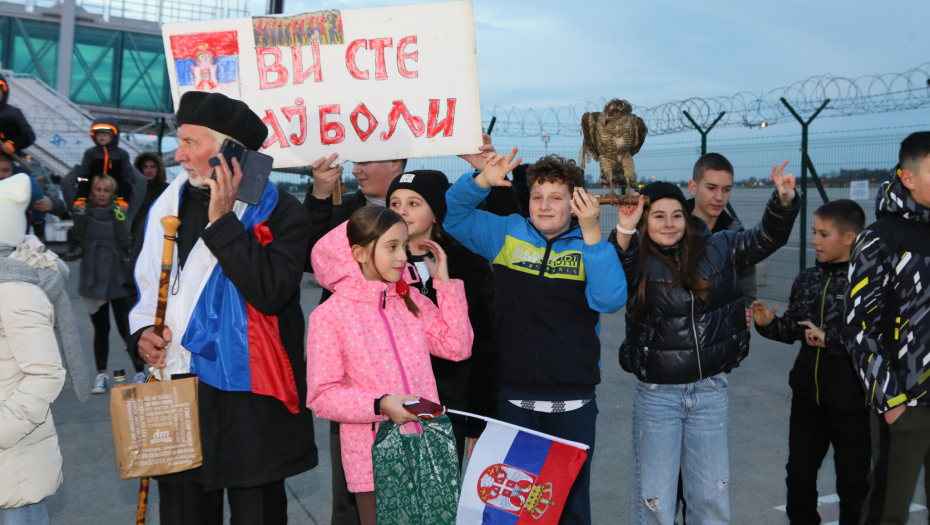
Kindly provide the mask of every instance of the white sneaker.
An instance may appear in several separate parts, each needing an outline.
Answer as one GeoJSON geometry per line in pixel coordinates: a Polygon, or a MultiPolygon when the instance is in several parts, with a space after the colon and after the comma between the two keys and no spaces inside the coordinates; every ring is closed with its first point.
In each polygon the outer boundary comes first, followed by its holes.
{"type": "Polygon", "coordinates": [[[108,381],[109,377],[106,373],[98,373],[94,383],[94,387],[91,392],[94,394],[101,394],[106,393],[108,385],[108,381]]]}
{"type": "Polygon", "coordinates": [[[133,382],[137,384],[140,384],[145,383],[147,376],[145,372],[137,372],[134,377],[133,382]]]}

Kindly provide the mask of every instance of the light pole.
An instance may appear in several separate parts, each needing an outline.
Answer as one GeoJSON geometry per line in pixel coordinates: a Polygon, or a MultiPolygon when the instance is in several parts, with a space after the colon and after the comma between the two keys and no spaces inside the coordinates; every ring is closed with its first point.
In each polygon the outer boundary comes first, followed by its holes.
{"type": "Polygon", "coordinates": [[[548,148],[548,144],[549,142],[551,137],[545,132],[543,132],[541,138],[544,144],[545,148],[546,156],[547,154],[548,148]]]}

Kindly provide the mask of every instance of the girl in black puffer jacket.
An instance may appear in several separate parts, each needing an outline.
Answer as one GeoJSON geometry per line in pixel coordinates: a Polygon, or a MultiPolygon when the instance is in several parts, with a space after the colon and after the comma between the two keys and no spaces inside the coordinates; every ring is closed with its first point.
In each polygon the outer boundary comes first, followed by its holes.
{"type": "Polygon", "coordinates": [[[729,435],[727,375],[748,353],[749,335],[738,271],[762,261],[788,241],[799,206],[792,175],[783,175],[784,164],[771,173],[777,188],[766,207],[761,223],[751,230],[740,232],[726,231],[711,235],[704,222],[691,216],[679,186],[658,181],[645,187],[642,194],[652,200],[645,210],[641,196],[638,206],[621,206],[618,226],[608,239],[616,246],[630,290],[626,319],[626,339],[620,349],[620,365],[639,379],[633,410],[633,482],[631,486],[631,523],[673,523],[679,468],[682,474],[688,523],[728,523],[729,435]]]}

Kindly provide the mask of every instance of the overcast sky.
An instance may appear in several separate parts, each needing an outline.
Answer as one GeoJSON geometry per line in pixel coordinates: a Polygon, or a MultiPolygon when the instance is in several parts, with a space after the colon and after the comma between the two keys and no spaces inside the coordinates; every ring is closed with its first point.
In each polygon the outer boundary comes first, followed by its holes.
{"type": "MultiPolygon", "coordinates": [[[[614,97],[626,98],[640,105],[652,106],[676,99],[730,95],[740,91],[764,92],[811,76],[829,73],[853,77],[875,73],[900,72],[930,61],[930,2],[917,0],[880,2],[783,0],[774,2],[719,1],[703,2],[664,0],[631,1],[475,0],[474,9],[482,105],[542,107],[614,97]]],[[[344,9],[422,3],[408,0],[284,0],[286,14],[331,8],[344,9]]]]}

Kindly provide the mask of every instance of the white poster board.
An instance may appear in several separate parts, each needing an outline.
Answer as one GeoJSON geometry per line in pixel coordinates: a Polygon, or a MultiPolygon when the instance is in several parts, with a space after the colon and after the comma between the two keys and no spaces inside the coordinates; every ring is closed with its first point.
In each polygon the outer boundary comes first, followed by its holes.
{"type": "Polygon", "coordinates": [[[869,192],[869,181],[864,180],[862,181],[852,181],[850,184],[850,200],[869,200],[870,197],[869,192]]]}
{"type": "Polygon", "coordinates": [[[481,144],[481,123],[473,13],[470,1],[433,4],[307,13],[173,24],[162,27],[175,110],[184,92],[195,90],[218,92],[247,103],[265,122],[270,132],[261,152],[271,155],[277,168],[306,165],[320,157],[339,152],[339,161],[369,161],[475,153],[481,144]]]}

